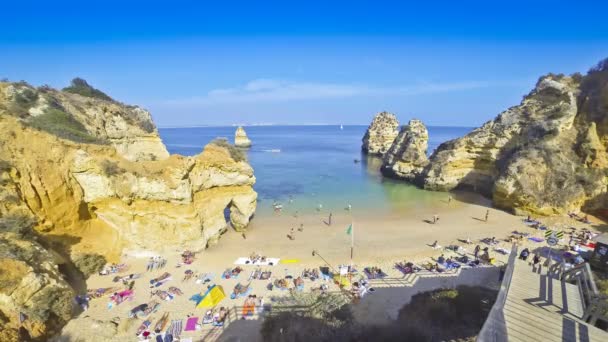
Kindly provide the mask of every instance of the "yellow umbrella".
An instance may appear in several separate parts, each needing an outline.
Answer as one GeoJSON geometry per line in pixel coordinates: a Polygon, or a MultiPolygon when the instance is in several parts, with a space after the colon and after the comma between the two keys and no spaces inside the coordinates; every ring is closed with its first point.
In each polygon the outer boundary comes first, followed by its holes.
{"type": "Polygon", "coordinates": [[[218,285],[214,285],[204,294],[202,300],[198,303],[197,308],[213,307],[223,300],[226,296],[222,287],[218,285]]]}

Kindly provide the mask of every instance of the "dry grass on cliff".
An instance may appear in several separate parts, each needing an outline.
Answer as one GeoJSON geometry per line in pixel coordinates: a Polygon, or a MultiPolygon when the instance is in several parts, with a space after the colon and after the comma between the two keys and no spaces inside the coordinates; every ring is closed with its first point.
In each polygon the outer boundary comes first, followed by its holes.
{"type": "Polygon", "coordinates": [[[223,138],[217,138],[212,141],[209,143],[220,147],[221,147],[227,150],[229,153],[232,159],[237,162],[241,162],[242,161],[247,162],[247,158],[246,153],[242,150],[231,144],[229,143],[227,139],[223,138]]]}
{"type": "Polygon", "coordinates": [[[81,143],[105,144],[106,142],[89,134],[82,123],[78,121],[71,115],[59,109],[52,108],[47,110],[44,114],[33,117],[29,120],[29,125],[37,129],[54,135],[61,138],[81,143]]]}

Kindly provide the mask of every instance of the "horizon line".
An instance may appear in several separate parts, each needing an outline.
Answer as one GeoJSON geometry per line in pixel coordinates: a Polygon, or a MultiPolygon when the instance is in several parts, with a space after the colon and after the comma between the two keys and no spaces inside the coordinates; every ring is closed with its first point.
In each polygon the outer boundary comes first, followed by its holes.
{"type": "MultiPolygon", "coordinates": [[[[192,128],[208,128],[217,127],[215,128],[233,127],[235,128],[240,126],[245,127],[264,127],[273,126],[277,127],[286,126],[369,126],[369,124],[331,124],[317,123],[295,124],[288,124],[262,123],[260,124],[221,124],[213,125],[215,124],[201,125],[162,125],[157,126],[157,129],[169,129],[192,128]]],[[[481,126],[471,126],[449,125],[425,125],[428,127],[438,127],[461,128],[476,128],[481,126]]]]}

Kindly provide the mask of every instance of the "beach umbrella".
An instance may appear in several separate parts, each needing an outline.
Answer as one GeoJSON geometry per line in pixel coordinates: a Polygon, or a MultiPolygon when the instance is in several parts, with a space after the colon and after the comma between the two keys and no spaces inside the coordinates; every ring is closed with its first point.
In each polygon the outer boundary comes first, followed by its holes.
{"type": "Polygon", "coordinates": [[[201,308],[214,307],[226,297],[225,293],[222,287],[218,285],[214,285],[208,289],[206,293],[202,297],[202,298],[196,307],[201,308]]]}

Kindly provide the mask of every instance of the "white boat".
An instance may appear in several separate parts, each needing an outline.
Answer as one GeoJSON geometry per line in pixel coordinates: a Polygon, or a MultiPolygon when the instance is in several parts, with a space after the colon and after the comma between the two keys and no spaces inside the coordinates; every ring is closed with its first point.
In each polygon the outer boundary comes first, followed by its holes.
{"type": "Polygon", "coordinates": [[[343,130],[343,125],[340,125],[340,130],[343,130]]]}
{"type": "Polygon", "coordinates": [[[263,150],[264,152],[279,153],[282,151],[279,149],[266,149],[268,150],[263,150]]]}

